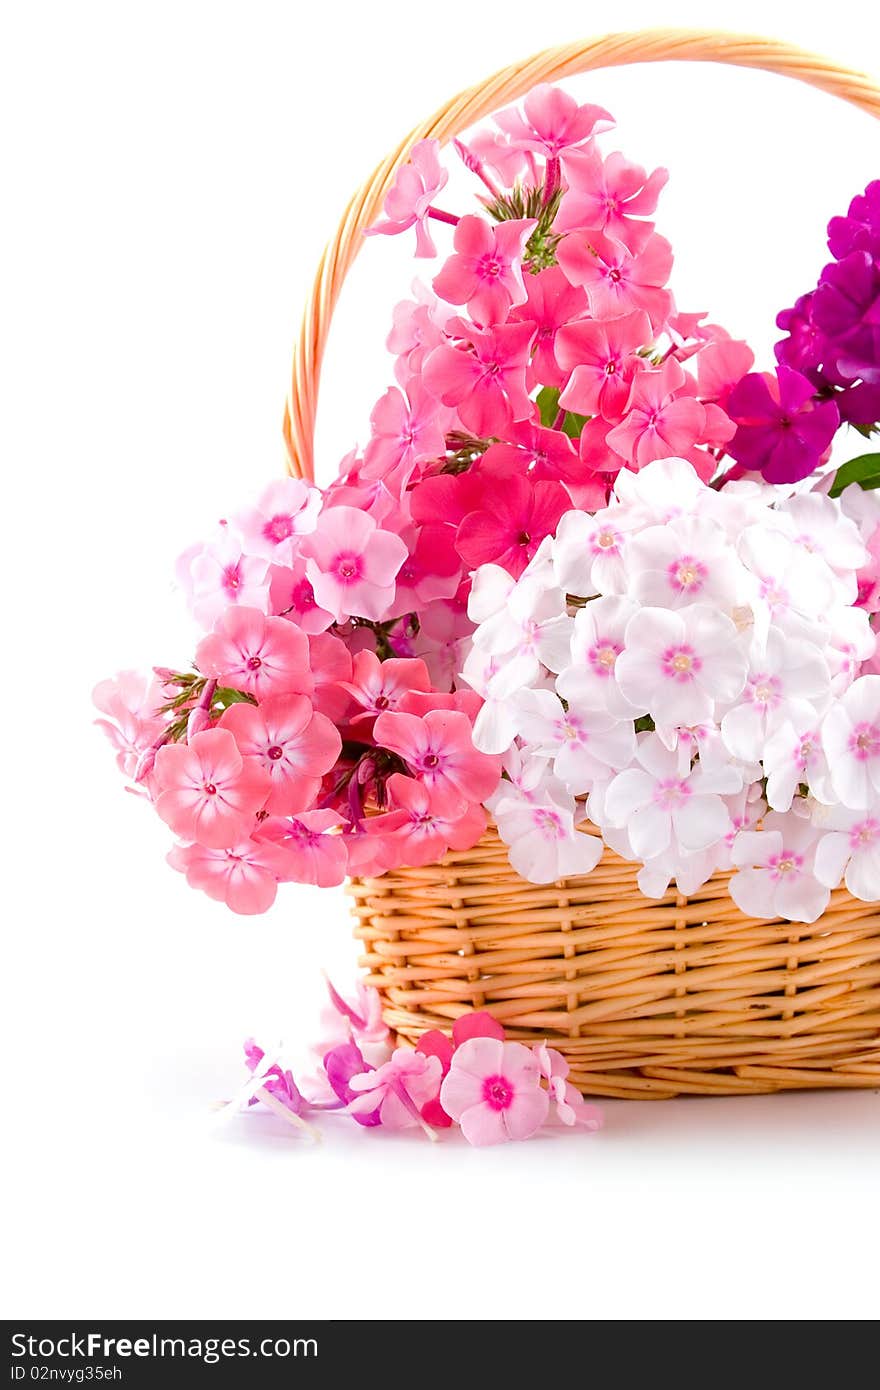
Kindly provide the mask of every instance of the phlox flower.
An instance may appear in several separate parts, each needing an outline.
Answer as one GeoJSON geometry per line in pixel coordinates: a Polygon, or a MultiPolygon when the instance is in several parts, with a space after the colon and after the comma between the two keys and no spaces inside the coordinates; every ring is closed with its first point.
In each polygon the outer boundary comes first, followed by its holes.
{"type": "Polygon", "coordinates": [[[556,360],[570,375],[560,398],[560,405],[567,409],[590,415],[600,414],[608,421],[616,422],[621,419],[629,397],[634,375],[645,366],[637,351],[652,342],[653,332],[650,319],[644,311],[637,310],[613,319],[583,319],[563,326],[556,335],[555,350],[556,360]]]}
{"type": "Polygon", "coordinates": [[[474,161],[494,172],[506,187],[511,188],[520,176],[526,172],[528,163],[526,152],[495,131],[488,129],[480,129],[471,136],[466,146],[460,141],[454,141],[454,146],[468,168],[472,168],[474,161]]]}
{"type": "Polygon", "coordinates": [[[561,787],[556,794],[539,784],[531,794],[524,794],[512,788],[493,804],[493,813],[500,836],[508,846],[510,863],[518,873],[532,883],[550,883],[569,876],[589,874],[600,861],[605,848],[600,837],[577,830],[575,820],[575,802],[561,787]]]}
{"type": "Polygon", "coordinates": [[[348,713],[351,702],[350,696],[344,685],[352,676],[352,660],[351,651],[358,649],[354,639],[361,631],[368,641],[372,635],[367,629],[358,629],[347,644],[330,632],[309,635],[309,661],[314,682],[314,690],[311,697],[314,708],[335,723],[340,723],[348,713]]]}
{"type": "Polygon", "coordinates": [[[366,448],[359,476],[366,479],[393,479],[399,475],[401,484],[406,483],[417,461],[443,457],[446,446],[446,434],[454,419],[453,412],[439,407],[435,397],[429,395],[417,377],[408,384],[406,396],[395,387],[390,387],[375,405],[371,414],[371,439],[366,448]]]}
{"type": "Polygon", "coordinates": [[[327,717],[314,711],[311,702],[302,695],[285,695],[266,698],[259,706],[243,703],[234,704],[224,711],[218,725],[232,734],[240,752],[247,758],[254,759],[270,778],[270,789],[264,807],[269,815],[292,815],[308,808],[320,789],[322,777],[333,767],[341,751],[342,742],[338,731],[327,717]]]}
{"type": "Polygon", "coordinates": [[[400,537],[378,527],[373,518],[352,507],[341,505],[324,509],[314,532],[305,538],[300,552],[306,557],[306,574],[313,587],[317,602],[333,614],[336,621],[352,615],[375,620],[381,620],[393,600],[395,577],[407,557],[407,549],[400,537]]]}
{"type": "Polygon", "coordinates": [[[454,252],[446,261],[433,281],[434,291],[448,303],[467,306],[471,319],[479,326],[484,327],[505,321],[511,307],[526,301],[526,289],[523,281],[522,260],[527,240],[536,224],[534,219],[508,220],[494,226],[481,217],[469,215],[460,219],[454,233],[454,252]]]}
{"type": "Polygon", "coordinates": [[[841,599],[837,578],[822,556],[797,544],[780,530],[761,523],[746,527],[737,546],[740,558],[750,573],[746,595],[754,615],[756,635],[764,640],[771,623],[784,631],[804,629],[803,619],[813,631],[818,617],[832,609],[841,599]]]}
{"type": "Polygon", "coordinates": [[[425,610],[435,599],[453,599],[461,581],[462,570],[461,559],[454,545],[450,528],[444,524],[424,524],[417,529],[409,528],[402,538],[408,547],[408,553],[396,576],[396,589],[394,601],[387,611],[386,617],[425,610]]]}
{"type": "Polygon", "coordinates": [[[417,142],[412,148],[408,162],[401,165],[397,172],[394,184],[386,196],[384,204],[385,220],[376,223],[366,231],[366,235],[394,235],[405,231],[414,226],[416,230],[416,256],[424,258],[436,256],[436,248],[428,228],[428,216],[433,201],[448,181],[448,174],[439,161],[439,140],[428,139],[417,142]]]}
{"type": "Polygon", "coordinates": [[[266,1053],[253,1038],[247,1038],[244,1043],[245,1061],[251,1078],[245,1090],[248,1105],[255,1105],[261,1102],[290,1122],[306,1130],[316,1139],[319,1134],[301,1118],[313,1108],[324,1109],[323,1105],[314,1107],[305,1098],[296,1083],[292,1072],[280,1065],[277,1053],[266,1053]]]}
{"type": "Polygon", "coordinates": [[[236,527],[240,534],[246,555],[259,557],[275,565],[292,566],[295,560],[300,536],[313,530],[321,507],[321,495],[319,490],[298,479],[288,477],[271,483],[262,493],[255,506],[242,512],[236,519],[236,527]]]}
{"type": "MultiPolygon", "coordinates": [[[[516,321],[531,321],[535,329],[534,352],[530,363],[529,376],[541,385],[560,388],[565,385],[569,373],[557,352],[560,331],[581,318],[587,309],[587,296],[580,287],[572,286],[558,266],[551,266],[535,274],[525,276],[526,301],[515,308],[510,316],[516,321]]],[[[580,409],[575,404],[571,409],[580,409]]]]}
{"type": "Polygon", "coordinates": [[[741,601],[746,577],[744,569],[722,528],[711,519],[697,515],[686,515],[672,519],[661,526],[646,527],[633,535],[626,553],[626,567],[630,578],[629,593],[642,603],[677,609],[694,602],[711,603],[727,614],[741,601]]]}
{"type": "Polygon", "coordinates": [[[281,618],[268,617],[256,610],[242,607],[227,610],[217,624],[214,632],[202,639],[196,651],[195,665],[204,675],[216,678],[221,684],[262,699],[269,695],[291,693],[311,694],[314,684],[309,662],[309,640],[293,623],[281,618]]]}
{"type": "Polygon", "coordinates": [[[311,583],[306,576],[304,558],[298,557],[291,568],[270,565],[270,615],[286,617],[308,635],[324,632],[333,624],[333,614],[318,605],[311,583]]]}
{"type": "Polygon", "coordinates": [[[608,112],[596,105],[579,105],[574,98],[560,88],[549,84],[540,84],[531,90],[524,100],[522,113],[517,107],[506,108],[492,118],[515,148],[542,154],[548,158],[556,158],[564,151],[581,147],[597,133],[611,129],[614,123],[608,112]]]}
{"type": "Polygon", "coordinates": [[[102,681],[93,689],[92,702],[107,718],[94,721],[110,740],[116,751],[117,766],[126,777],[133,778],[140,758],[161,735],[165,727],[164,720],[155,713],[165,698],[158,680],[134,671],[122,671],[113,679],[102,681]]]}
{"type": "MultiPolygon", "coordinates": [[[[357,1094],[351,1087],[350,1083],[353,1077],[366,1074],[375,1069],[367,1062],[356,1043],[349,1038],[326,1051],[322,1059],[325,1074],[331,1091],[343,1106],[348,1107],[356,1098],[357,1094]]],[[[365,1127],[374,1127],[382,1123],[378,1107],[375,1111],[367,1113],[349,1112],[357,1123],[365,1127]]]]}
{"type": "Polygon", "coordinates": [[[839,426],[839,412],[833,401],[815,402],[815,387],[803,375],[781,364],[775,377],[768,374],[748,374],[732,391],[725,409],[738,430],[727,446],[729,454],[745,468],[762,473],[770,483],[798,482],[814,471],[839,426]]]}
{"type": "Polygon", "coordinates": [[[554,573],[558,585],[566,592],[586,598],[594,594],[623,594],[628,586],[623,558],[633,520],[624,508],[602,508],[592,516],[580,510],[570,510],[560,520],[552,548],[554,573]]]}
{"type": "Polygon", "coordinates": [[[789,810],[800,786],[807,785],[811,795],[821,802],[831,804],[834,799],[827,760],[823,749],[820,726],[821,722],[812,706],[799,704],[789,708],[786,716],[764,742],[762,753],[763,770],[767,780],[767,802],[774,811],[785,812],[789,810]]]}
{"type": "MultiPolygon", "coordinates": [[[[606,442],[636,471],[656,459],[688,456],[702,438],[706,425],[706,409],[692,396],[681,393],[686,380],[683,368],[671,357],[660,369],[640,371],[634,378],[622,422],[609,431],[606,442]]],[[[705,470],[707,479],[714,470],[715,460],[706,455],[705,470]]]]}
{"type": "Polygon", "coordinates": [[[437,1057],[425,1055],[406,1048],[397,1048],[387,1062],[372,1070],[351,1077],[348,1083],[355,1096],[348,1106],[348,1112],[356,1117],[378,1114],[382,1125],[395,1129],[419,1125],[433,1138],[433,1132],[420,1115],[422,1108],[437,1095],[442,1074],[441,1063],[437,1057]]]}
{"type": "Polygon", "coordinates": [[[421,659],[427,667],[434,687],[438,690],[450,690],[469,651],[471,627],[467,617],[466,608],[460,600],[461,591],[451,599],[433,601],[422,609],[419,615],[419,632],[411,641],[411,656],[421,659]]]}
{"type": "Polygon", "coordinates": [[[446,343],[434,349],[424,362],[423,373],[426,386],[442,403],[456,408],[464,425],[481,437],[503,436],[511,421],[524,420],[532,414],[533,405],[526,390],[526,372],[534,329],[532,322],[508,324],[469,334],[469,343],[457,346],[446,343]]]}
{"type": "Polygon", "coordinates": [[[629,621],[625,635],[625,647],[616,660],[615,673],[623,695],[636,708],[650,714],[658,725],[695,725],[714,718],[716,703],[730,703],[739,696],[745,683],[746,658],[733,621],[706,604],[694,604],[675,612],[653,607],[642,607],[629,621]]]}
{"type": "Polygon", "coordinates": [[[479,589],[475,607],[468,609],[472,617],[484,610],[483,599],[487,592],[487,581],[491,578],[500,601],[497,608],[482,621],[474,633],[474,645],[489,656],[506,657],[489,684],[489,694],[500,700],[522,686],[533,684],[544,666],[558,672],[569,664],[572,620],[566,612],[565,595],[562,590],[548,586],[541,578],[526,572],[504,599],[502,582],[495,581],[495,572],[507,575],[494,566],[485,566],[478,571],[479,589]]]}
{"type": "Polygon", "coordinates": [[[510,747],[518,731],[518,720],[515,706],[509,697],[497,698],[491,694],[492,681],[503,664],[504,658],[489,655],[473,645],[465,660],[460,677],[469,684],[480,699],[480,709],[475,713],[472,735],[475,747],[484,752],[502,754],[510,747]]]}
{"type": "Polygon", "coordinates": [[[231,605],[240,605],[265,612],[269,605],[269,569],[267,559],[245,553],[240,542],[225,524],[217,540],[183,556],[178,564],[178,575],[187,594],[192,611],[198,622],[206,628],[213,627],[231,605]]]}
{"type": "Polygon", "coordinates": [[[460,1124],[465,1138],[471,1145],[488,1145],[512,1139],[525,1139],[534,1133],[547,1119],[550,1101],[548,1092],[542,1087],[540,1063],[531,1050],[519,1043],[502,1042],[495,1038],[475,1037],[464,1042],[454,1053],[449,1070],[440,1087],[440,1103],[452,1119],[460,1124]]]}
{"type": "Polygon", "coordinates": [[[555,231],[564,232],[580,228],[597,229],[630,244],[629,238],[650,233],[653,228],[637,219],[655,212],[660,193],[670,177],[666,169],[658,168],[648,176],[644,168],[630,162],[618,151],[603,158],[594,144],[583,149],[566,151],[562,161],[568,188],[563,197],[554,224],[555,231]]]}
{"type": "Polygon", "coordinates": [[[770,627],[766,642],[753,641],[745,685],[734,707],[725,714],[721,721],[722,739],[733,755],[744,760],[760,760],[768,737],[786,719],[816,717],[810,701],[826,703],[830,685],[830,674],[822,652],[813,644],[784,635],[778,628],[770,627]]]}
{"type": "Polygon", "coordinates": [[[155,764],[157,792],[155,803],[159,816],[180,837],[213,849],[225,848],[247,837],[256,814],[264,805],[271,789],[271,777],[252,759],[243,757],[231,733],[216,727],[197,734],[189,744],[169,743],[158,749],[155,764]]]}
{"type": "Polygon", "coordinates": [[[361,1047],[378,1047],[386,1044],[390,1035],[389,1030],[382,1017],[380,997],[377,990],[366,985],[359,979],[355,982],[353,1002],[342,995],[325,975],[330,1008],[321,1011],[321,1021],[325,1036],[341,1042],[353,1039],[361,1047]]]}
{"type": "Polygon", "coordinates": [[[880,793],[880,676],[871,674],[859,677],[840,698],[834,701],[824,718],[822,729],[822,741],[830,769],[832,787],[843,806],[853,810],[862,810],[872,806],[880,793]]]}
{"type": "Polygon", "coordinates": [[[556,678],[556,691],[572,706],[580,709],[603,710],[617,719],[631,719],[636,712],[621,691],[615,675],[617,658],[623,650],[627,623],[636,610],[636,605],[629,599],[610,595],[597,598],[578,610],[575,616],[571,644],[571,663],[556,678]]]}
{"type": "Polygon", "coordinates": [[[465,802],[480,802],[494,790],[500,774],[499,758],[481,752],[473,746],[471,723],[465,714],[456,711],[432,710],[423,717],[400,712],[383,712],[376,720],[372,734],[378,745],[398,754],[416,777],[430,789],[448,790],[465,802]]]}
{"type": "Polygon", "coordinates": [[[428,353],[445,341],[444,327],[450,315],[448,307],[440,303],[429,289],[416,279],[412,285],[413,299],[399,302],[392,312],[392,327],[386,340],[386,346],[395,358],[394,375],[401,387],[408,389],[413,379],[420,376],[422,365],[428,353]]]}
{"type": "Polygon", "coordinates": [[[671,309],[672,297],[666,286],[672,267],[672,252],[669,242],[658,234],[652,233],[636,253],[631,252],[623,243],[600,232],[571,232],[560,241],[557,253],[558,262],[571,282],[586,289],[593,317],[601,319],[615,318],[639,309],[647,313],[655,332],[661,329],[671,309]]]}
{"type": "MultiPolygon", "coordinates": [[[[851,578],[850,572],[858,570],[868,562],[867,549],[855,524],[832,499],[817,492],[799,493],[785,500],[776,510],[774,520],[783,519],[788,525],[788,532],[795,543],[809,553],[819,555],[838,576],[846,575],[851,578]]],[[[851,602],[856,596],[850,588],[847,595],[851,602]]]]}
{"type": "Polygon", "coordinates": [[[424,662],[418,659],[391,658],[380,662],[374,653],[366,650],[357,653],[353,660],[351,680],[342,682],[357,704],[358,710],[352,715],[352,723],[356,724],[386,711],[399,709],[405,696],[412,691],[430,692],[431,688],[430,678],[424,662]]]}
{"type": "Polygon", "coordinates": [[[713,403],[725,408],[732,390],[749,371],[754,362],[754,354],[745,341],[724,337],[712,340],[701,346],[696,359],[697,373],[697,395],[701,401],[713,403]]]}
{"type": "Polygon", "coordinates": [[[518,579],[533,558],[542,540],[554,532],[561,516],[570,508],[570,499],[562,484],[549,481],[538,482],[515,476],[507,479],[497,495],[487,498],[485,507],[466,516],[459,527],[455,543],[458,551],[469,567],[475,568],[486,563],[497,563],[518,579]]]}
{"type": "Polygon", "coordinates": [[[730,880],[729,889],[734,902],[746,916],[763,919],[780,917],[791,921],[814,922],[821,916],[829,902],[829,890],[815,876],[815,859],[819,833],[809,822],[791,812],[785,815],[771,812],[765,817],[762,831],[744,831],[737,836],[732,852],[733,863],[739,870],[730,880]]]}
{"type": "Polygon", "coordinates": [[[225,904],[231,911],[241,915],[255,915],[267,911],[275,900],[278,882],[284,880],[286,867],[283,851],[269,842],[246,839],[239,844],[224,848],[212,848],[199,843],[175,846],[166,857],[171,867],[185,874],[189,886],[203,891],[210,897],[225,904]]]}
{"type": "Polygon", "coordinates": [[[743,783],[741,777],[734,767],[705,768],[699,763],[694,766],[666,748],[655,733],[640,736],[636,756],[637,764],[618,773],[608,785],[604,795],[604,815],[610,825],[625,828],[634,852],[641,859],[651,859],[667,851],[693,853],[707,849],[723,838],[729,827],[729,815],[722,795],[738,791],[743,783]]]}
{"type": "Polygon", "coordinates": [[[545,1042],[533,1047],[533,1053],[538,1063],[541,1075],[545,1081],[558,1121],[569,1127],[582,1125],[591,1132],[599,1131],[603,1124],[602,1112],[597,1106],[587,1103],[579,1091],[567,1080],[570,1070],[568,1062],[556,1049],[549,1048],[545,1042]]]}
{"type": "Polygon", "coordinates": [[[614,498],[630,510],[631,527],[659,524],[696,509],[716,495],[705,487],[691,462],[680,459],[668,458],[654,461],[636,473],[625,468],[617,474],[614,481],[614,498]]]}
{"type": "Polygon", "coordinates": [[[297,816],[272,817],[262,822],[254,832],[254,838],[259,842],[268,842],[277,846],[284,854],[275,863],[282,880],[311,884],[320,887],[333,887],[342,883],[348,871],[348,861],[344,837],[337,833],[342,823],[336,811],[316,809],[301,811],[297,816]]]}
{"type": "Polygon", "coordinates": [[[815,851],[814,873],[819,882],[829,889],[838,887],[842,879],[851,894],[864,902],[880,901],[880,806],[876,801],[871,809],[855,811],[834,807],[823,813],[818,826],[829,833],[822,834],[815,851]]]}
{"type": "Polygon", "coordinates": [[[578,709],[574,704],[566,709],[557,695],[548,690],[524,689],[514,697],[520,733],[536,756],[551,758],[554,773],[574,795],[578,795],[588,790],[596,779],[607,779],[610,772],[628,765],[635,753],[636,744],[632,721],[617,719],[603,711],[578,709]]]}
{"type": "Polygon", "coordinates": [[[437,862],[449,849],[460,850],[468,849],[477,843],[485,831],[487,823],[486,815],[479,803],[466,801],[442,784],[429,785],[395,773],[388,781],[387,788],[391,809],[386,813],[368,818],[366,825],[367,833],[392,838],[396,859],[409,866],[419,866],[437,862]]]}

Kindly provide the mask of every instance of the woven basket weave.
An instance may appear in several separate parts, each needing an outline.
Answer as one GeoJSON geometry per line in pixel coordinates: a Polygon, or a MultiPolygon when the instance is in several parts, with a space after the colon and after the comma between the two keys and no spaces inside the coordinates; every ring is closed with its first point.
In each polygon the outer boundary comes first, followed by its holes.
{"type": "MultiPolygon", "coordinates": [[[[824,916],[811,926],[747,918],[732,904],[726,873],[718,873],[690,899],[672,892],[661,900],[646,899],[638,892],[635,867],[607,849],[593,874],[539,887],[516,875],[496,831],[491,828],[477,846],[424,868],[407,868],[350,883],[367,981],[381,992],[386,1022],[410,1041],[476,1007],[489,1009],[515,1039],[549,1039],[570,1061],[573,1081],[587,1094],[634,1098],[755,1093],[798,1087],[880,1087],[880,911],[837,889],[824,916]]],[[[345,276],[360,248],[364,229],[375,221],[399,166],[419,138],[447,140],[542,83],[601,67],[660,60],[715,61],[788,75],[839,96],[880,119],[880,91],[869,78],[779,42],[706,31],[656,31],[622,34],[548,50],[461,93],[405,138],[353,197],[320,265],[295,352],[292,386],[284,421],[291,474],[311,479],[318,380],[329,324],[345,276]]]]}

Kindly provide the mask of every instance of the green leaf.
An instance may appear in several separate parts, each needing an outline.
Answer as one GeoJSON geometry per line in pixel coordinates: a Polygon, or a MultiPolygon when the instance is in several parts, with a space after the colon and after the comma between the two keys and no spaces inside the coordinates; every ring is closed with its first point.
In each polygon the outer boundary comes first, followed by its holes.
{"type": "Polygon", "coordinates": [[[833,498],[839,496],[846,487],[853,483],[857,483],[865,490],[880,488],[880,453],[862,455],[845,463],[838,469],[828,494],[833,498]]]}
{"type": "Polygon", "coordinates": [[[568,411],[565,415],[561,428],[564,433],[574,440],[578,439],[585,425],[591,417],[568,411]]]}
{"type": "Polygon", "coordinates": [[[540,412],[541,424],[547,428],[552,428],[556,419],[559,409],[559,400],[560,392],[559,388],[545,387],[538,392],[536,400],[540,412]]]}

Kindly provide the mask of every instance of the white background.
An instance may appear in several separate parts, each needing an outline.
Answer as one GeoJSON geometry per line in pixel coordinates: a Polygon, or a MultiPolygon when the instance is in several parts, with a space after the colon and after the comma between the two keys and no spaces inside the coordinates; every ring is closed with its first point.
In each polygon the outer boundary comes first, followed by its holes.
{"type": "MultiPolygon", "coordinates": [[[[248,1032],[304,1044],[314,1031],[322,963],[345,985],[355,960],[342,894],[289,887],[266,918],[236,920],[163,865],[167,834],[147,808],[125,794],[91,719],[89,688],[118,667],[187,661],[195,637],[169,579],[175,554],[281,469],[280,422],[290,344],[315,261],[349,192],[405,130],[458,88],[535,49],[605,27],[687,22],[774,32],[858,66],[878,61],[878,24],[864,4],[636,3],[613,9],[564,0],[337,3],[33,3],[4,5],[0,46],[3,542],[3,914],[6,922],[4,1228],[7,1316],[455,1316],[607,1318],[873,1317],[877,1314],[879,1098],[870,1092],[607,1106],[603,1135],[550,1138],[488,1152],[327,1124],[323,1145],[311,1147],[266,1115],[217,1131],[209,1108],[241,1079],[239,1043],[248,1032]]],[[[729,69],[651,67],[580,79],[573,89],[618,114],[621,146],[632,157],[673,170],[659,219],[678,251],[674,285],[682,308],[705,309],[769,358],[773,312],[811,284],[822,263],[824,222],[880,171],[877,131],[868,118],[791,82],[729,69]]],[[[389,313],[414,269],[399,241],[368,244],[341,308],[324,390],[318,461],[324,477],[364,431],[370,404],[390,375],[383,344],[389,313]]]]}

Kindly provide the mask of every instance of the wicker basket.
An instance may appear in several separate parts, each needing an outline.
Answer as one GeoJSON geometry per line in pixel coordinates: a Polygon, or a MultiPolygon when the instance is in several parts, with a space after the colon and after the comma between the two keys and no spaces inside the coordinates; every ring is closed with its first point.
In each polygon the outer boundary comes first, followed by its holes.
{"type": "MultiPolygon", "coordinates": [[[[477,1006],[497,1016],[515,1039],[548,1039],[568,1057],[574,1082],[587,1094],[635,1098],[665,1098],[680,1094],[727,1095],[800,1088],[880,1086],[880,911],[837,889],[824,916],[812,926],[747,918],[732,904],[725,873],[718,873],[691,899],[671,892],[662,900],[646,900],[636,886],[636,868],[608,850],[593,874],[539,887],[516,875],[493,828],[476,847],[424,868],[407,868],[350,884],[368,982],[382,993],[386,1022],[409,1041],[477,1006]]],[[[413,143],[429,136],[444,142],[535,86],[596,68],[658,60],[703,60],[764,69],[794,77],[853,103],[880,119],[880,90],[866,77],[781,43],[713,31],[659,31],[615,35],[545,51],[456,96],[402,142],[354,196],[320,266],[297,346],[285,425],[291,473],[311,479],[318,379],[329,323],[345,275],[413,143]]]]}

